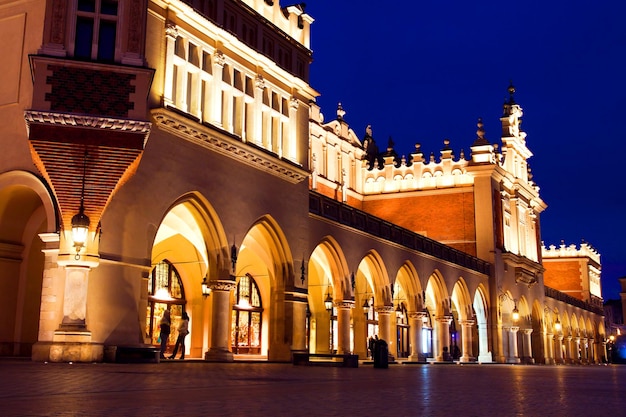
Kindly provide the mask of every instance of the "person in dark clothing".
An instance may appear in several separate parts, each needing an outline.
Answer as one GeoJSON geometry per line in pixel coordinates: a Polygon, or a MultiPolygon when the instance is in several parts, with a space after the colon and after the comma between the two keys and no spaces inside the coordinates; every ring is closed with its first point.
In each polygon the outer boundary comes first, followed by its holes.
{"type": "Polygon", "coordinates": [[[160,321],[160,358],[165,359],[165,352],[167,348],[167,342],[169,338],[170,332],[171,321],[170,316],[170,310],[165,310],[162,317],[160,321]]]}

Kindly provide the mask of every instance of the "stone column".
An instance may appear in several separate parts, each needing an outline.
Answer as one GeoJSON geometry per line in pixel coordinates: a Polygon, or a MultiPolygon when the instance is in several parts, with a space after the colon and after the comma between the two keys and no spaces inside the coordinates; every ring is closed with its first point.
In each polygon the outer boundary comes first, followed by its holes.
{"type": "Polygon", "coordinates": [[[211,324],[211,337],[209,349],[205,354],[205,360],[211,362],[233,362],[233,355],[229,347],[231,317],[230,294],[231,290],[236,289],[236,283],[233,278],[232,280],[213,280],[209,281],[209,286],[212,290],[211,295],[212,299],[211,324]]]}
{"type": "Polygon", "coordinates": [[[478,323],[477,326],[478,327],[479,349],[478,362],[483,363],[489,363],[493,362],[493,357],[488,345],[488,329],[486,323],[478,323]]]}
{"type": "Polygon", "coordinates": [[[544,335],[545,357],[545,363],[548,364],[554,364],[554,349],[553,334],[551,333],[545,333],[544,335]]]}
{"type": "Polygon", "coordinates": [[[472,327],[475,321],[471,320],[462,320],[460,324],[461,324],[462,328],[462,355],[459,362],[468,362],[472,359],[473,355],[472,348],[472,327]]]}
{"type": "MultiPolygon", "coordinates": [[[[292,310],[292,341],[291,350],[299,352],[306,351],[307,349],[306,343],[307,337],[306,331],[307,309],[306,297],[301,301],[292,300],[292,301],[286,302],[286,306],[290,306],[292,310]]],[[[293,299],[299,294],[292,295],[293,299]]]]}
{"type": "Polygon", "coordinates": [[[534,329],[530,328],[525,328],[527,329],[523,329],[523,339],[525,356],[524,359],[524,363],[531,364],[535,363],[533,356],[532,349],[532,340],[531,335],[534,329]]]}
{"type": "Polygon", "coordinates": [[[376,307],[376,312],[378,313],[379,339],[383,340],[388,343],[389,352],[392,351],[391,347],[392,343],[395,347],[394,339],[391,336],[391,332],[392,328],[391,323],[391,317],[394,312],[393,306],[384,306],[380,307],[376,307]]]}
{"type": "Polygon", "coordinates": [[[559,364],[563,364],[564,363],[563,354],[562,348],[563,336],[562,334],[558,334],[554,336],[555,344],[555,362],[559,364]]]}
{"type": "Polygon", "coordinates": [[[598,363],[597,352],[596,346],[594,338],[589,338],[589,351],[590,353],[589,358],[590,363],[598,363]]]}
{"type": "Polygon", "coordinates": [[[409,312],[408,315],[410,329],[409,330],[410,334],[411,346],[411,352],[409,357],[409,361],[414,362],[425,362],[425,357],[421,351],[423,318],[427,314],[422,312],[409,312]]]}
{"type": "Polygon", "coordinates": [[[436,326],[437,344],[437,350],[438,351],[434,352],[436,360],[441,361],[447,361],[451,359],[450,344],[450,332],[449,327],[452,319],[448,316],[444,316],[436,318],[435,322],[436,326]],[[448,348],[446,349],[448,356],[444,355],[444,348],[448,348]]]}
{"type": "Polygon", "coordinates": [[[520,363],[520,360],[518,352],[517,334],[520,328],[516,326],[511,326],[505,330],[507,334],[508,345],[506,363],[520,363]]]}
{"type": "Polygon", "coordinates": [[[338,332],[338,353],[343,354],[351,354],[350,337],[351,310],[354,306],[354,302],[349,300],[345,300],[334,304],[337,308],[338,332]]]}
{"type": "Polygon", "coordinates": [[[574,363],[581,363],[582,359],[581,344],[581,338],[577,336],[573,340],[574,363]]]}
{"type": "Polygon", "coordinates": [[[588,341],[588,338],[584,337],[581,341],[581,361],[584,363],[588,363],[589,361],[588,341]]]}

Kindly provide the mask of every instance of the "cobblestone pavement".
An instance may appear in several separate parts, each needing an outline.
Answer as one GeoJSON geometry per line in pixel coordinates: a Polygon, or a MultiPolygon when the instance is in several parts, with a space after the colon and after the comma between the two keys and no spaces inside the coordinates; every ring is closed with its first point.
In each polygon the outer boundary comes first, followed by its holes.
{"type": "Polygon", "coordinates": [[[590,416],[617,416],[626,414],[626,366],[612,365],[604,366],[420,365],[390,365],[388,369],[376,369],[369,365],[352,368],[311,367],[266,363],[238,363],[222,364],[182,361],[153,364],[48,364],[26,361],[0,360],[0,416],[350,416],[590,416]]]}

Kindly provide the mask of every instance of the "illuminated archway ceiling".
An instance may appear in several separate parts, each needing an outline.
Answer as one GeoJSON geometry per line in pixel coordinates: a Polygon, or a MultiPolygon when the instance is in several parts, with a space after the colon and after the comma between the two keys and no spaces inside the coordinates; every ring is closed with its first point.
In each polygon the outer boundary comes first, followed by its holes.
{"type": "Polygon", "coordinates": [[[177,235],[180,235],[192,244],[195,248],[198,256],[200,256],[203,262],[208,266],[207,249],[200,229],[193,214],[183,203],[175,207],[167,213],[157,232],[155,239],[154,246],[177,235]]]}

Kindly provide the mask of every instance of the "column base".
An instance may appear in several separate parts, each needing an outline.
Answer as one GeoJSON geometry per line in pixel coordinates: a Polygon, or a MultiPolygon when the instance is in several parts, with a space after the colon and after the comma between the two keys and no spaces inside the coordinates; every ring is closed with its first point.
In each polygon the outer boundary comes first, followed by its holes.
{"type": "Polygon", "coordinates": [[[492,363],[493,361],[492,354],[490,353],[486,353],[488,354],[482,354],[478,356],[477,361],[480,363],[492,363]]]}
{"type": "Polygon", "coordinates": [[[55,341],[51,342],[38,342],[33,345],[32,352],[32,360],[39,362],[53,362],[57,363],[70,362],[81,362],[86,363],[103,362],[104,352],[104,348],[102,344],[97,344],[89,342],[62,342],[55,341]]]}
{"type": "Polygon", "coordinates": [[[211,348],[209,351],[205,352],[204,360],[210,362],[234,362],[234,357],[233,353],[227,350],[215,348],[211,348]]]}
{"type": "Polygon", "coordinates": [[[521,361],[519,357],[510,357],[506,359],[506,363],[515,364],[519,364],[521,361]]]}
{"type": "Polygon", "coordinates": [[[408,357],[408,361],[414,363],[425,363],[427,362],[426,358],[423,354],[419,354],[417,355],[411,355],[408,357]]]}

